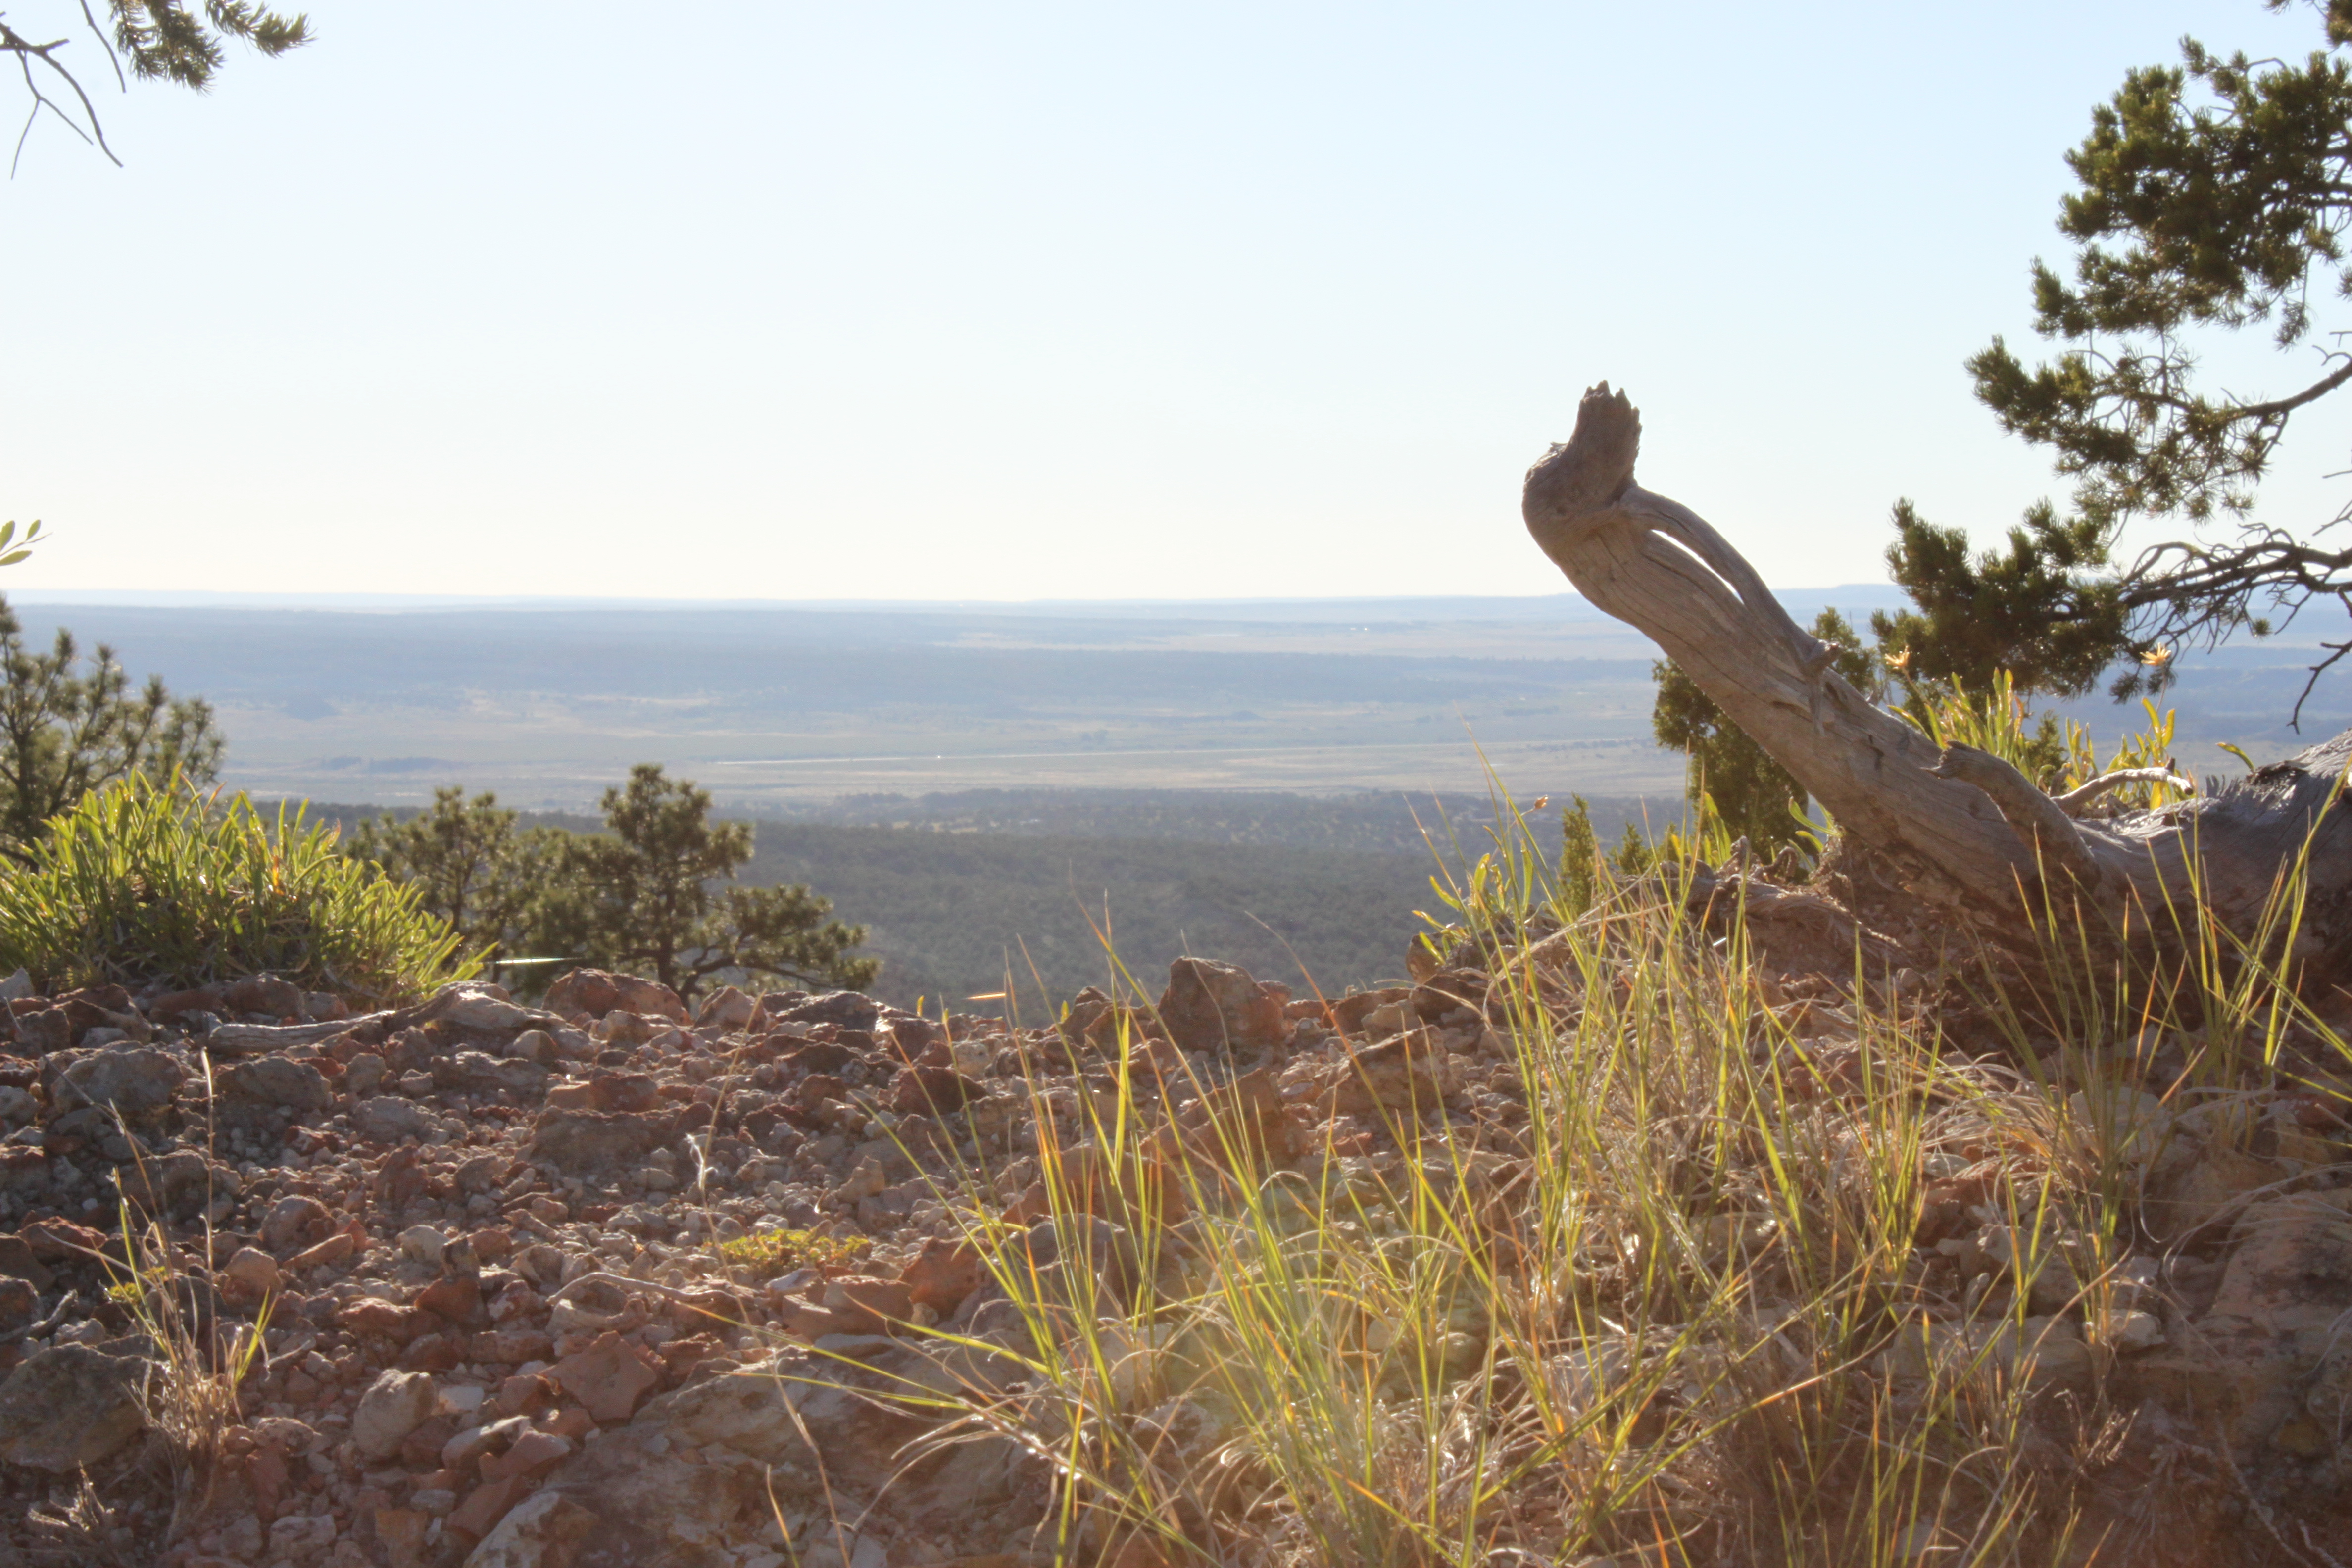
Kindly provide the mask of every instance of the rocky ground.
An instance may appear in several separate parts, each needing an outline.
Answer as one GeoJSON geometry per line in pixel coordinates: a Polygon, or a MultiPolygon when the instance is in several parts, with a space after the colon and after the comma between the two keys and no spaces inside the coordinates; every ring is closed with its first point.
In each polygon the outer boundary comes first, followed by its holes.
{"type": "MultiPolygon", "coordinates": [[[[488,984],[456,984],[416,1008],[353,1017],[339,1000],[264,978],[192,994],[133,995],[116,988],[12,1001],[17,1055],[0,1061],[0,1212],[18,1229],[0,1241],[0,1359],[14,1369],[0,1396],[14,1548],[37,1559],[152,1561],[175,1506],[141,1438],[176,1360],[131,1292],[143,1270],[216,1362],[268,1310],[211,1497],[182,1501],[169,1563],[785,1563],[788,1529],[802,1563],[1013,1563],[1052,1544],[1044,1468],[1007,1443],[969,1443],[907,1470],[902,1447],[941,1416],[909,1406],[908,1391],[968,1392],[1007,1381],[1012,1363],[925,1349],[911,1332],[936,1325],[979,1335],[1023,1331],[962,1237],[979,1209],[1013,1215],[1016,1244],[1044,1261],[1067,1229],[1048,1216],[1034,1155],[1040,1109],[1078,1143],[1118,1017],[1105,997],[1082,996],[1056,1029],[1022,1031],[974,1016],[930,1022],[851,994],[719,992],[695,1016],[652,982],[582,971],[530,1009],[488,984]],[[96,1527],[73,1503],[85,1468],[112,1515],[96,1527]]],[[[1316,1101],[1364,1094],[1353,1079],[1330,1094],[1340,1021],[1402,1026],[1412,1005],[1404,989],[1304,1006],[1233,969],[1184,961],[1162,1011],[1176,1039],[1150,1043],[1167,1074],[1221,1088],[1286,1159],[1316,1101]]],[[[1499,1063],[1475,1055],[1485,1024],[1445,997],[1452,1054],[1394,1059],[1391,1076],[1474,1105],[1499,1063]]]]}
{"type": "MultiPolygon", "coordinates": [[[[529,1008],[488,984],[459,984],[410,1008],[366,1015],[267,976],[178,994],[100,989],[46,998],[14,982],[11,1054],[0,1060],[0,1448],[7,1531],[0,1561],[201,1564],[900,1565],[1092,1561],[1099,1545],[1054,1510],[1053,1471],[1033,1447],[960,1414],[1022,1394],[1020,1352],[1042,1329],[998,1285],[1005,1268],[1078,1269],[1108,1302],[1180,1279],[1213,1237],[1171,1185],[1155,1200],[1164,1238],[1140,1246],[1132,1208],[1090,1199],[1107,1181],[1095,1121],[1117,1102],[1118,1040],[1135,1039],[1131,1175],[1200,1164],[1379,1193],[1437,1137],[1475,1183],[1496,1235],[1525,1163],[1526,1093],[1488,1009],[1486,958],[1469,947],[1409,988],[1300,1002],[1230,967],[1180,960],[1154,1018],[1086,994],[1048,1029],[961,1015],[929,1021],[849,994],[719,992],[694,1013],[651,982],[581,971],[529,1008]],[[190,1444],[191,1385],[237,1382],[236,1408],[190,1444]],[[1062,1204],[1048,1202],[1040,1142],[1068,1155],[1062,1204]]],[[[2082,1072],[2064,1116],[2147,1199],[2128,1256],[2103,1258],[2063,1231],[2021,1225],[1992,1150],[1929,1149],[1906,1326],[1876,1351],[1870,1374],[1897,1385],[1968,1354],[2052,1388],[2096,1386],[2133,1419],[2111,1448],[2164,1470],[2175,1493],[2278,1561],[2335,1562],[2307,1508],[2351,1489],[2352,1193],[2339,1101],[2305,1088],[2188,1097],[2180,1039],[2128,1041],[2127,1064],[2082,1072]]],[[[1855,1091],[1854,997],[1803,963],[1758,977],[1824,1096],[1855,1091]]],[[[1213,1411],[1174,1396],[1131,1412],[1175,1449],[1219,1443],[1213,1411]]],[[[1475,1322],[1447,1341],[1447,1360],[1479,1364],[1475,1322]]]]}

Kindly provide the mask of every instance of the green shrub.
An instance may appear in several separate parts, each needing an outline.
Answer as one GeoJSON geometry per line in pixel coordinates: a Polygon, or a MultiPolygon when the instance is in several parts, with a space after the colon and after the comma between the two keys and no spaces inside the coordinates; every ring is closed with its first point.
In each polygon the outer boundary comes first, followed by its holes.
{"type": "Polygon", "coordinates": [[[46,985],[113,982],[137,986],[159,979],[188,986],[265,971],[350,997],[399,1000],[478,970],[478,956],[461,954],[461,938],[446,921],[421,908],[417,892],[337,853],[335,832],[282,806],[268,820],[243,795],[208,795],[177,778],[160,783],[135,777],[89,796],[51,820],[47,836],[30,849],[25,869],[0,880],[0,973],[21,965],[46,985]]]}

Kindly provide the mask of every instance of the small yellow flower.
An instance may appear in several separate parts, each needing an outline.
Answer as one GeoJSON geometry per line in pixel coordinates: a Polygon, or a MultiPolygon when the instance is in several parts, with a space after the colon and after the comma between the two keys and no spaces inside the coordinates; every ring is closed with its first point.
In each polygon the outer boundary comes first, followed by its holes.
{"type": "Polygon", "coordinates": [[[2143,651],[2139,656],[2139,661],[2145,666],[2154,668],[2159,668],[2168,664],[2174,657],[2176,649],[2160,646],[2143,651]]]}
{"type": "Polygon", "coordinates": [[[1895,652],[1884,656],[1884,662],[1889,669],[1899,675],[1907,672],[1912,661],[1912,650],[1906,647],[1895,652]]]}

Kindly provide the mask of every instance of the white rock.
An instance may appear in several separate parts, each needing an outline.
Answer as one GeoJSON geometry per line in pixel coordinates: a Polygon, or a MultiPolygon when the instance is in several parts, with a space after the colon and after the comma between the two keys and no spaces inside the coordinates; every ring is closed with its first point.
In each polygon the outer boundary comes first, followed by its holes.
{"type": "Polygon", "coordinates": [[[436,1413],[442,1415],[461,1416],[478,1414],[484,1404],[486,1389],[474,1385],[450,1385],[438,1390],[436,1413]]]}
{"type": "Polygon", "coordinates": [[[2125,1352],[2142,1351],[2163,1346],[2167,1339],[2159,1321],[2148,1311],[2134,1309],[2110,1309],[2105,1315],[2102,1336],[2103,1342],[2125,1352]]]}
{"type": "Polygon", "coordinates": [[[404,1257],[436,1269],[442,1268],[447,1239],[440,1230],[428,1225],[417,1225],[401,1232],[396,1239],[399,1249],[404,1257]]]}
{"type": "Polygon", "coordinates": [[[394,1455],[407,1436],[431,1415],[436,1403],[436,1381],[429,1373],[386,1370],[364,1394],[352,1418],[352,1439],[364,1458],[378,1461],[394,1455]]]}
{"type": "Polygon", "coordinates": [[[2122,1086],[2102,1086],[2074,1093],[2067,1100],[2070,1119],[2088,1147],[2095,1153],[2134,1167],[2145,1166],[2156,1160],[2174,1132],[2176,1120],[2158,1097],[2122,1086]]]}

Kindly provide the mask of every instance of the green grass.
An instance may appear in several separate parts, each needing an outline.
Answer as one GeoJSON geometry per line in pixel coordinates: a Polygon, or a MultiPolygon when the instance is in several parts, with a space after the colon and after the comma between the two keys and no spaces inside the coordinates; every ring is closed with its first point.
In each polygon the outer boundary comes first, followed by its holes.
{"type": "Polygon", "coordinates": [[[53,822],[25,868],[0,880],[0,972],[21,966],[46,987],[117,982],[135,989],[158,981],[187,986],[267,972],[362,1001],[401,1001],[477,969],[446,923],[419,907],[416,893],[335,852],[333,831],[283,807],[266,818],[244,796],[208,795],[182,783],[134,779],[88,796],[53,822]]]}
{"type": "MultiPolygon", "coordinates": [[[[2115,1044],[2149,1029],[2243,1026],[2231,1054],[2184,1082],[2241,1088],[2282,1070],[2284,1015],[2321,1037],[2341,1070],[2347,1047],[2282,992],[2280,968],[2185,916],[2169,976],[1979,999],[2045,1054],[1973,1060],[1900,994],[1859,984],[1832,1040],[1762,983],[1741,931],[1703,932],[1656,879],[1622,886],[1576,919],[1542,862],[1508,841],[1454,890],[1454,934],[1492,943],[1504,1053],[1530,1113],[1515,1136],[1481,1148],[1436,1120],[1391,1121],[1402,1157],[1380,1164],[1327,1148],[1280,1172],[1255,1163],[1247,1128],[1214,1118],[1181,1156],[1153,1136],[1141,1052],[1108,1052],[1115,1093],[1080,1097],[1086,1125],[1058,1139],[1036,1083],[1039,1160],[1058,1220],[1109,1212],[1129,1228],[1141,1288],[1121,1300],[1088,1267],[1034,1266],[1007,1238],[985,1171],[964,1168],[942,1193],[1024,1325],[966,1345],[1017,1360],[1024,1391],[950,1396],[947,1443],[992,1434],[1045,1459],[1056,1478],[1062,1561],[1142,1565],[1254,1561],[1300,1568],[1445,1568],[1603,1556],[1622,1564],[2000,1565],[2132,1559],[2101,1508],[2096,1472],[2122,1430],[2106,1397],[2108,1283],[2136,1233],[2138,1175],[2050,1043],[2119,1071],[2115,1044]],[[1918,1239],[1930,1184],[1960,1165],[1984,1174],[1986,1204],[2013,1230],[2023,1268],[1992,1289],[1962,1291],[1918,1239]],[[2032,1260],[2064,1255],[2080,1284],[2062,1307],[2031,1310],[2032,1260]]],[[[2284,891],[2265,949],[2291,952],[2295,902],[2284,891]]]]}

